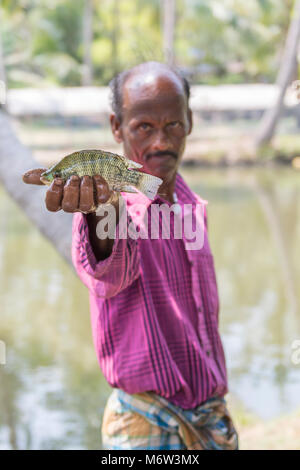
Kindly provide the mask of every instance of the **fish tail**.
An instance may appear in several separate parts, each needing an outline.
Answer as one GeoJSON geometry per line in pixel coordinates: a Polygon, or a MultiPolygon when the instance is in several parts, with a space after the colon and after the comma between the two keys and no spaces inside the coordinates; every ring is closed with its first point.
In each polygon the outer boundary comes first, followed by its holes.
{"type": "Polygon", "coordinates": [[[162,182],[162,179],[152,175],[144,173],[141,173],[142,176],[139,181],[138,189],[150,199],[153,200],[157,193],[158,189],[162,182]]]}

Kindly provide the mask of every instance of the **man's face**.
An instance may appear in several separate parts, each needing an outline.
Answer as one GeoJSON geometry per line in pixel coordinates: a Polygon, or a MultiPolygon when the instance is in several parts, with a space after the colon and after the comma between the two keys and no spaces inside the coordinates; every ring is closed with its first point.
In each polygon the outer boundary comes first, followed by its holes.
{"type": "Polygon", "coordinates": [[[117,141],[123,143],[124,152],[127,157],[143,165],[142,171],[149,173],[161,178],[166,182],[172,180],[180,162],[185,146],[186,137],[191,131],[192,124],[191,119],[191,112],[187,106],[187,100],[180,80],[172,74],[152,74],[148,72],[143,75],[140,73],[129,78],[124,84],[123,91],[122,123],[118,122],[114,114],[111,118],[112,130],[117,141]]]}

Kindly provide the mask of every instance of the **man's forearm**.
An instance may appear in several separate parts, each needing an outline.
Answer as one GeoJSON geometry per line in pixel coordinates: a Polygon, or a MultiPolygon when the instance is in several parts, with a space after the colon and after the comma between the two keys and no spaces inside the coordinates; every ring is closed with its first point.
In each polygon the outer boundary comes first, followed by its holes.
{"type": "MultiPolygon", "coordinates": [[[[97,261],[103,260],[110,256],[114,243],[114,239],[108,238],[102,239],[97,236],[97,228],[98,222],[100,222],[106,215],[101,216],[97,216],[96,213],[91,213],[86,215],[87,224],[88,224],[90,242],[95,256],[97,261]]],[[[114,208],[116,215],[116,225],[118,224],[119,218],[119,199],[111,203],[114,208]]]]}

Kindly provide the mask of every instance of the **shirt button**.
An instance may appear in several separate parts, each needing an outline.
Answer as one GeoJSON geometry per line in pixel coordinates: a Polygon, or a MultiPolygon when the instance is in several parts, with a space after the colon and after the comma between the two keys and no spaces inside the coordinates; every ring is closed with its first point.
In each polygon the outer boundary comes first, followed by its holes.
{"type": "Polygon", "coordinates": [[[198,312],[202,312],[202,308],[199,306],[198,305],[197,310],[198,312]]]}
{"type": "Polygon", "coordinates": [[[208,349],[206,352],[207,357],[208,356],[209,357],[211,353],[208,349]]]}

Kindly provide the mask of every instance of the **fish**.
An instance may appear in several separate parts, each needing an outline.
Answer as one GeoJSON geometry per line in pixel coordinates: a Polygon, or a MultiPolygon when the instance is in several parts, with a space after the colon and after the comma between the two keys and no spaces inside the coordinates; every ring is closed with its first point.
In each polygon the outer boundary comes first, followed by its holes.
{"type": "Polygon", "coordinates": [[[100,175],[105,179],[112,191],[135,193],[139,191],[146,195],[149,199],[153,200],[163,180],[153,175],[137,171],[144,166],[140,164],[120,155],[106,151],[100,150],[80,150],[66,156],[46,171],[41,174],[40,181],[49,186],[56,177],[62,178],[65,182],[71,175],[76,175],[80,177],[87,175],[89,176],[100,175]]]}

